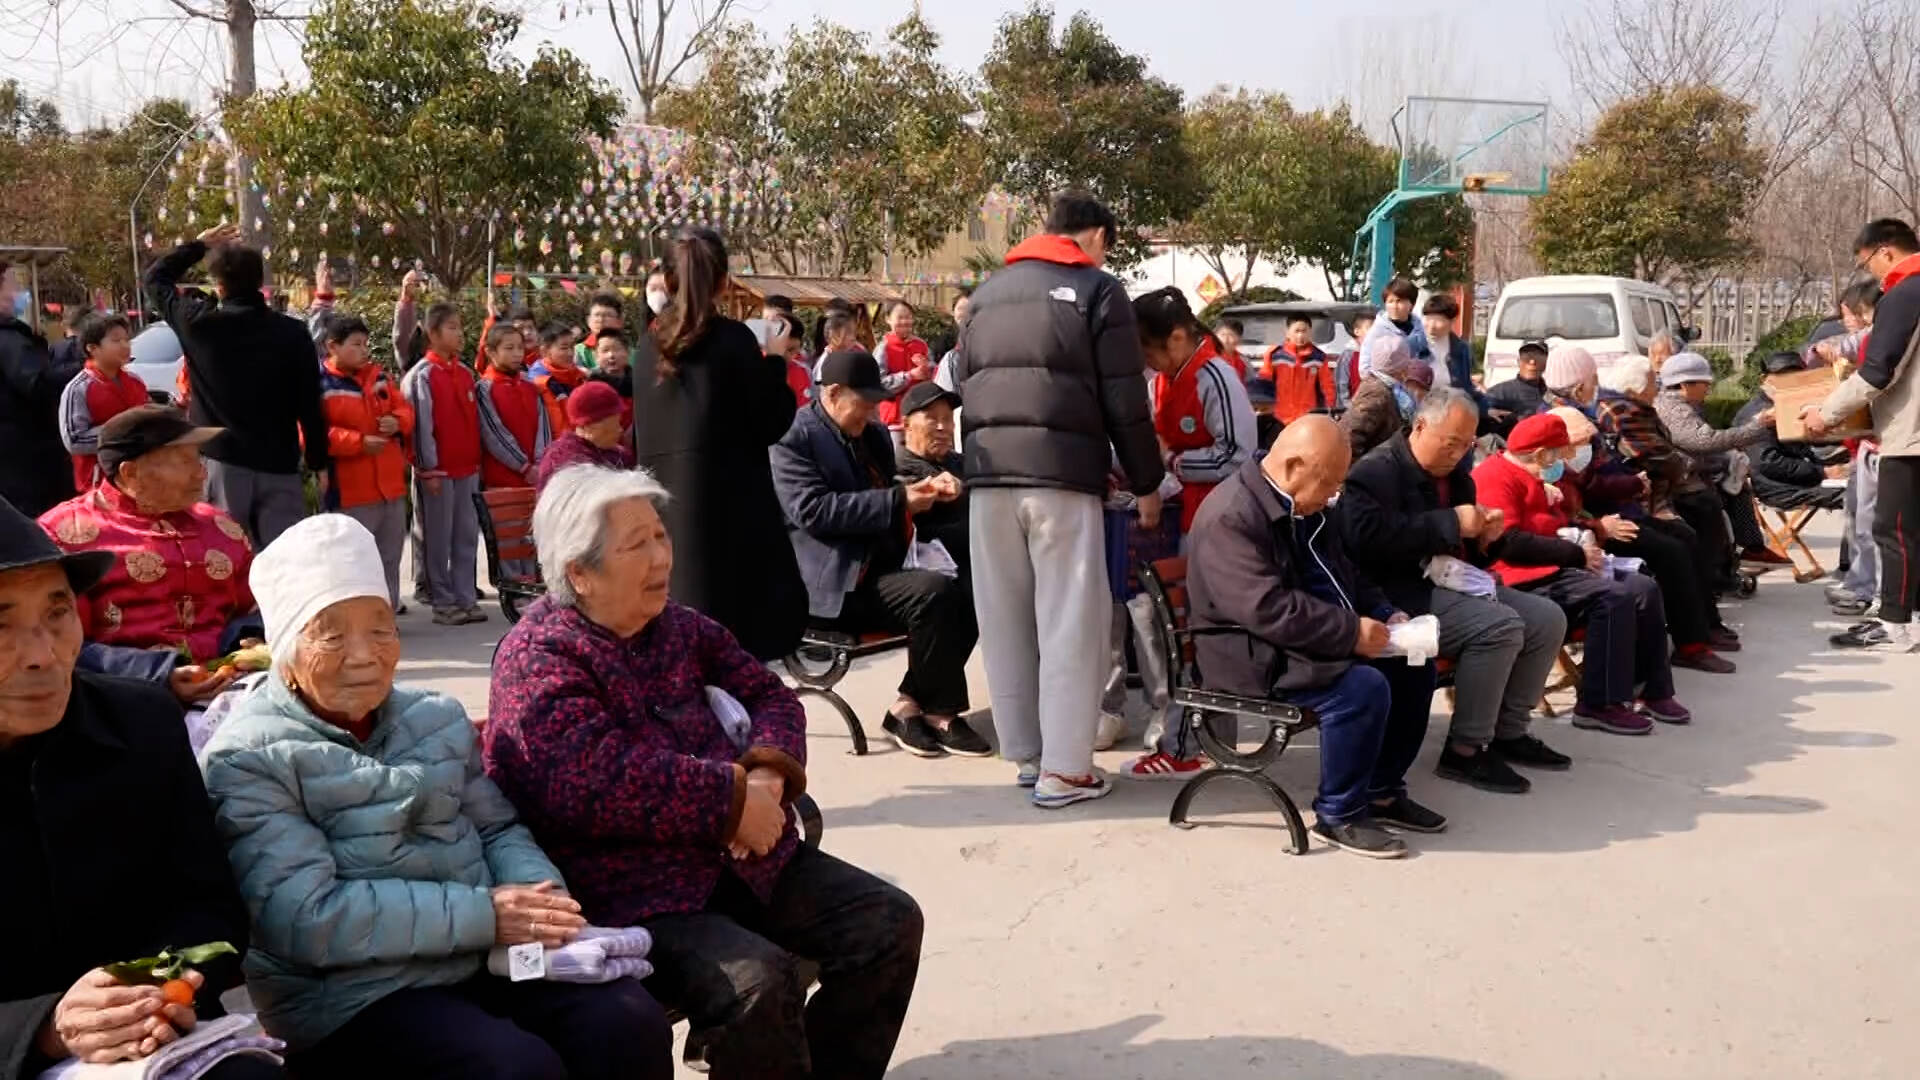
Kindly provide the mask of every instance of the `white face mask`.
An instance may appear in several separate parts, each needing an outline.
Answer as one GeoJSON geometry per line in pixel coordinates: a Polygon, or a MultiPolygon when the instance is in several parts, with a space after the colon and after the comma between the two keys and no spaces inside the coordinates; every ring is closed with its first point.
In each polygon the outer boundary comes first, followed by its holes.
{"type": "Polygon", "coordinates": [[[1592,463],[1593,457],[1593,449],[1591,444],[1583,444],[1576,451],[1571,461],[1568,465],[1569,470],[1575,473],[1585,473],[1592,463]]]}
{"type": "Polygon", "coordinates": [[[658,314],[664,310],[668,303],[670,298],[669,294],[663,290],[648,290],[646,294],[649,308],[653,313],[658,314]]]}

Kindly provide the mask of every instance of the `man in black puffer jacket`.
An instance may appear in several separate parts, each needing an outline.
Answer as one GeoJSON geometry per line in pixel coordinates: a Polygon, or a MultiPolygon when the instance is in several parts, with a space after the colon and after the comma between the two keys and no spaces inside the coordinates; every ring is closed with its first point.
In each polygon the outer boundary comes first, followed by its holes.
{"type": "Polygon", "coordinates": [[[1092,746],[1108,649],[1110,596],[1104,574],[1102,500],[1115,456],[1147,524],[1157,523],[1163,464],[1147,398],[1143,358],[1129,299],[1119,280],[1099,269],[1118,228],[1113,214],[1090,196],[1071,192],[1055,198],[1044,233],[1013,248],[1003,269],[972,295],[972,312],[956,351],[953,376],[964,405],[964,453],[970,498],[973,585],[1002,756],[1020,765],[1020,783],[1033,786],[1035,805],[1050,809],[1107,794],[1111,785],[1092,768],[1092,746]]]}
{"type": "Polygon", "coordinates": [[[80,372],[79,364],[63,366],[51,356],[46,340],[22,319],[33,301],[20,278],[21,270],[0,259],[0,446],[7,456],[0,466],[0,495],[32,517],[74,496],[70,458],[58,429],[59,400],[68,382],[80,372]]]}

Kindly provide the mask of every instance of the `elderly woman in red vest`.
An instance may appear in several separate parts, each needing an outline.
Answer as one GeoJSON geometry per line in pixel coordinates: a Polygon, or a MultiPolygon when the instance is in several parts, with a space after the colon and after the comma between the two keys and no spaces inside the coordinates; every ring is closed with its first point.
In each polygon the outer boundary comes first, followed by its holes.
{"type": "Polygon", "coordinates": [[[1487,458],[1472,473],[1481,505],[1502,512],[1507,528],[1556,539],[1554,547],[1541,549],[1539,560],[1522,563],[1499,559],[1491,569],[1504,585],[1552,599],[1567,614],[1569,626],[1585,629],[1585,651],[1573,725],[1627,736],[1650,733],[1654,722],[1687,723],[1691,714],[1675,699],[1662,595],[1655,579],[1636,572],[1615,573],[1595,534],[1574,524],[1574,507],[1560,483],[1574,454],[1566,421],[1549,413],[1526,418],[1511,430],[1504,453],[1487,458]]]}

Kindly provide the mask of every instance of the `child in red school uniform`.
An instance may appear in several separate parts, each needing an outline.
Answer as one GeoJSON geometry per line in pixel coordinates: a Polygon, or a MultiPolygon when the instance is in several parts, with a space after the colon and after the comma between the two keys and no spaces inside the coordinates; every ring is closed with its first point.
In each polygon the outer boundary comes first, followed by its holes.
{"type": "Polygon", "coordinates": [[[533,486],[538,461],[551,437],[549,413],[540,387],[527,377],[523,368],[524,351],[519,330],[510,324],[495,325],[485,343],[488,365],[477,386],[477,405],[483,451],[481,474],[483,490],[533,486]]]}
{"type": "Polygon", "coordinates": [[[448,302],[433,304],[426,313],[426,356],[405,374],[401,390],[416,414],[414,445],[423,531],[421,551],[436,624],[455,625],[487,621],[477,601],[478,518],[473,499],[479,488],[483,452],[477,400],[477,381],[471,369],[459,361],[463,332],[459,310],[448,302]]]}
{"type": "Polygon", "coordinates": [[[73,457],[75,488],[82,493],[92,488],[98,479],[97,455],[99,430],[107,421],[127,410],[148,403],[148,389],[142,380],[125,368],[131,359],[130,324],[123,316],[90,313],[81,320],[77,337],[86,356],[85,366],[68,384],[60,400],[59,423],[62,440],[73,457]]]}

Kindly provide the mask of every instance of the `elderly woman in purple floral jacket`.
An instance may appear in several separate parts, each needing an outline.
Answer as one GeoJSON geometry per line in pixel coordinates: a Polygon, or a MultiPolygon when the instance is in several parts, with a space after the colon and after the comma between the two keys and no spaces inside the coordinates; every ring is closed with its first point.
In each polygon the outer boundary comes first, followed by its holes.
{"type": "Polygon", "coordinates": [[[667,494],[645,471],[621,472],[583,464],[555,474],[539,498],[532,527],[549,595],[533,605],[500,645],[493,670],[486,767],[565,877],[589,920],[607,926],[645,925],[653,935],[651,991],[688,1014],[695,1030],[689,1041],[717,1078],[878,1078],[886,1073],[917,975],[923,923],[917,904],[898,888],[815,849],[800,846],[788,805],[805,790],[805,716],[797,697],[715,621],[667,599],[673,549],[656,507],[667,494]],[[821,987],[809,1000],[802,959],[818,968],[821,987]]]}

